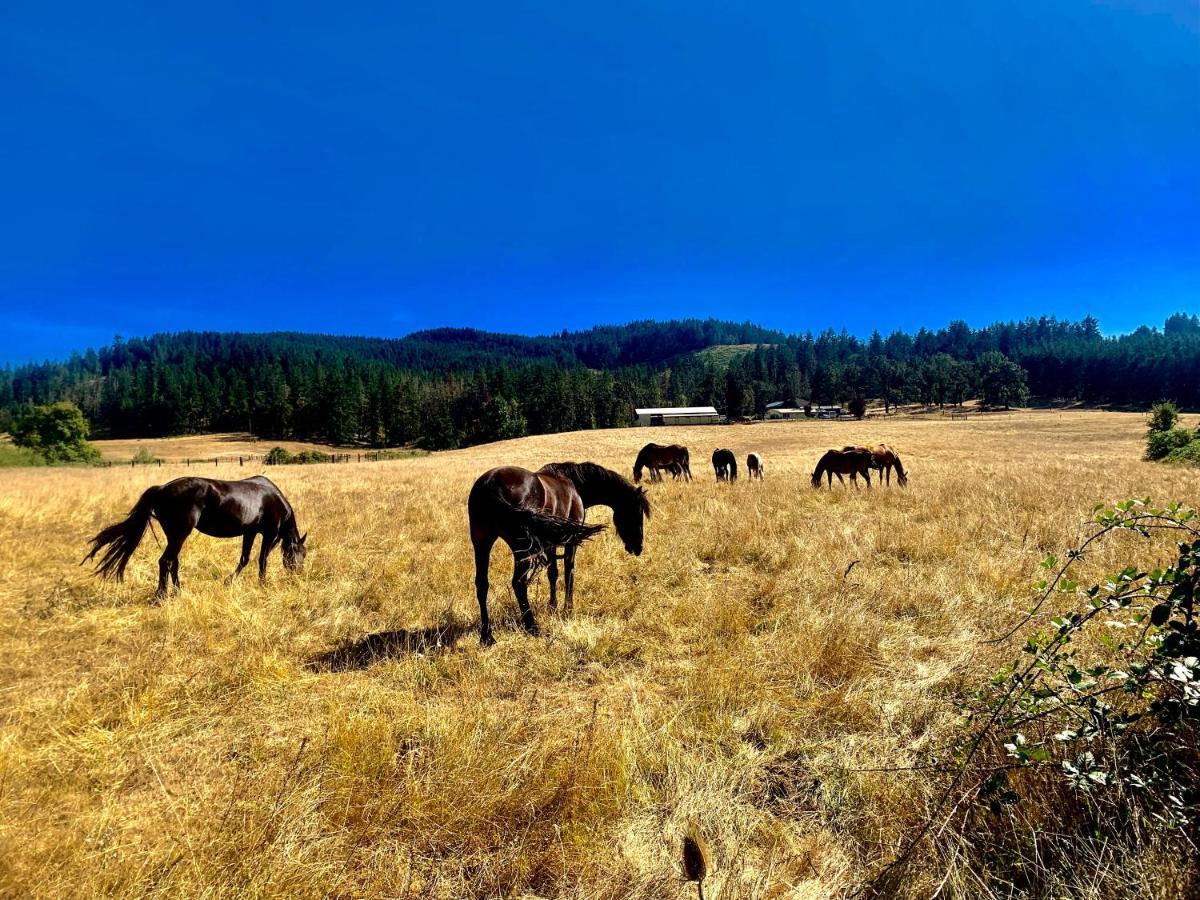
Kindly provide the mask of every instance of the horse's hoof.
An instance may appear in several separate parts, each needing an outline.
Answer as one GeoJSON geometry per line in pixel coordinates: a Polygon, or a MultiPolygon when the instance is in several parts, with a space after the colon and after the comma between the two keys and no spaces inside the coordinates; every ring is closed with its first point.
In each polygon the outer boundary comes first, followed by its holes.
{"type": "Polygon", "coordinates": [[[533,622],[529,622],[524,625],[524,629],[529,636],[540,636],[540,629],[537,624],[533,622]]]}
{"type": "Polygon", "coordinates": [[[482,634],[480,640],[481,647],[490,647],[495,645],[496,641],[492,634],[489,631],[488,633],[482,634]]]}

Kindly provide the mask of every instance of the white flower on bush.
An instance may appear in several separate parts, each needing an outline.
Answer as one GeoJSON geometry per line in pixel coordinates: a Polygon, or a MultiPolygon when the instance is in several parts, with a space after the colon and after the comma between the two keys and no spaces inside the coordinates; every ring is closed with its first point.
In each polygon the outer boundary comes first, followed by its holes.
{"type": "Polygon", "coordinates": [[[1190,705],[1197,705],[1200,701],[1200,659],[1190,656],[1173,662],[1167,677],[1181,684],[1184,696],[1184,702],[1190,705]]]}

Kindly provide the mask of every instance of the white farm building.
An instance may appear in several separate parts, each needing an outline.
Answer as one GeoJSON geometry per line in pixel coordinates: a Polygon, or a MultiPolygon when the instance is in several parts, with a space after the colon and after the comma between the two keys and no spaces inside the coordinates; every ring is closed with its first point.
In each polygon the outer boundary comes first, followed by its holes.
{"type": "Polygon", "coordinates": [[[636,424],[641,426],[720,424],[720,415],[714,407],[710,406],[697,407],[655,408],[636,409],[636,424]]]}

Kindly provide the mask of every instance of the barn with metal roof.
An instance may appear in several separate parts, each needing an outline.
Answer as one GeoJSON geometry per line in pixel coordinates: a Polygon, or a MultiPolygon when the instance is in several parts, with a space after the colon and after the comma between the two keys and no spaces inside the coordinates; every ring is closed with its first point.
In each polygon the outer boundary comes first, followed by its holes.
{"type": "Polygon", "coordinates": [[[720,415],[714,407],[710,406],[694,407],[641,408],[635,410],[637,425],[642,426],[719,424],[721,419],[720,415]]]}

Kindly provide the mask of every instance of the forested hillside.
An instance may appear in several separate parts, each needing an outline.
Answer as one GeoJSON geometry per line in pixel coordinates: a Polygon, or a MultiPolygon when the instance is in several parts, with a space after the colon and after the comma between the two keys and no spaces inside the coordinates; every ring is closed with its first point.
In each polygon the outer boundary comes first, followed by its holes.
{"type": "Polygon", "coordinates": [[[1105,338],[1094,318],[1075,323],[1046,318],[973,329],[958,321],[941,330],[859,338],[835,331],[791,336],[747,323],[708,321],[641,322],[541,337],[495,334],[467,329],[437,329],[394,340],[291,333],[254,334],[189,332],[123,340],[62,362],[0,369],[0,424],[23,405],[66,399],[80,405],[97,434],[129,438],[244,429],[264,437],[445,448],[529,434],[628,425],[633,406],[713,404],[731,417],[761,413],[771,401],[847,402],[856,398],[948,404],[978,397],[995,404],[1020,403],[1026,396],[1135,405],[1170,399],[1186,406],[1200,406],[1200,317],[1177,313],[1161,329],[1145,327],[1125,336],[1105,338]],[[758,349],[726,358],[697,353],[709,346],[752,344],[758,349]]]}

